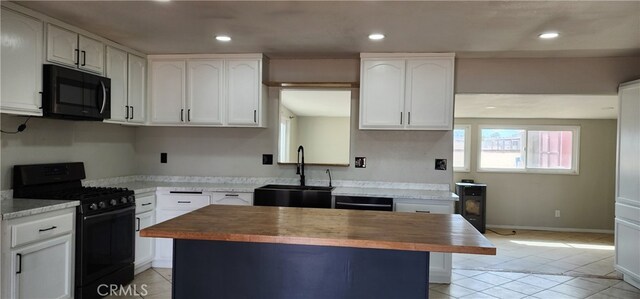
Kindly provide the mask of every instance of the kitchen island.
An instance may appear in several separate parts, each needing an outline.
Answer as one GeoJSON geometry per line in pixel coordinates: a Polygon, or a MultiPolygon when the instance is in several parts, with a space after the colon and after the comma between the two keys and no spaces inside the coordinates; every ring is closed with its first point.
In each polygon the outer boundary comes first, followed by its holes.
{"type": "Polygon", "coordinates": [[[408,213],[393,213],[372,211],[212,205],[142,230],[141,237],[174,238],[173,298],[195,298],[204,297],[227,298],[427,298],[429,252],[446,252],[495,255],[496,248],[460,215],[408,213]]]}

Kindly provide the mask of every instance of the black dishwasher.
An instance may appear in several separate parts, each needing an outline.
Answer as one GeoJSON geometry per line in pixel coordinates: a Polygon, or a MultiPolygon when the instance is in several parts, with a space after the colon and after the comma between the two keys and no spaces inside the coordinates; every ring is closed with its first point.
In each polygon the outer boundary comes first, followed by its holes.
{"type": "Polygon", "coordinates": [[[335,209],[367,210],[386,211],[393,211],[393,198],[377,197],[351,196],[335,196],[335,209]]]}

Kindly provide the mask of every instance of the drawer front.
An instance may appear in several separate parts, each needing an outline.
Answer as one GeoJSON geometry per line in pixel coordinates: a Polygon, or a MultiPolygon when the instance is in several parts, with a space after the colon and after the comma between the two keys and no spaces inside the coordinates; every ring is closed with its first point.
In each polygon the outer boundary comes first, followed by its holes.
{"type": "Polygon", "coordinates": [[[210,196],[201,194],[172,194],[168,195],[158,195],[157,200],[157,208],[159,209],[182,210],[186,210],[190,211],[209,205],[210,201],[210,196]]]}
{"type": "Polygon", "coordinates": [[[635,224],[640,226],[640,207],[633,206],[625,204],[617,203],[615,205],[615,217],[635,224]]]}
{"type": "Polygon", "coordinates": [[[36,241],[43,240],[66,233],[72,232],[75,219],[73,213],[66,214],[14,225],[11,230],[12,236],[12,242],[11,246],[14,247],[29,243],[36,241]]]}
{"type": "Polygon", "coordinates": [[[152,211],[155,207],[155,195],[151,194],[152,195],[145,195],[138,197],[136,197],[136,214],[145,212],[150,211],[152,211]]]}
{"type": "Polygon", "coordinates": [[[211,204],[230,205],[253,205],[253,193],[245,193],[223,192],[215,192],[211,194],[211,204]]]}
{"type": "Polygon", "coordinates": [[[450,205],[427,204],[422,204],[400,203],[395,203],[395,211],[400,212],[416,212],[423,213],[446,214],[450,214],[452,213],[450,205]]]}

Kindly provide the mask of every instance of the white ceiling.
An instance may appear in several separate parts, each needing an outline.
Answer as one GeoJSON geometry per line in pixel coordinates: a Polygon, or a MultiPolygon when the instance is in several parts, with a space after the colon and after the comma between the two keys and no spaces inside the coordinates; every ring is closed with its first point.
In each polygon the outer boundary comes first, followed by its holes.
{"type": "Polygon", "coordinates": [[[614,95],[534,95],[512,94],[456,94],[455,99],[455,118],[548,118],[571,119],[616,119],[618,111],[618,97],[614,95]]]}
{"type": "Polygon", "coordinates": [[[22,5],[148,54],[187,53],[228,53],[261,52],[273,58],[284,57],[355,57],[360,52],[456,52],[458,57],[585,57],[628,56],[640,54],[640,1],[363,1],[174,1],[168,2],[146,1],[17,1],[22,5]],[[538,40],[537,34],[550,30],[560,31],[561,37],[555,40],[538,40]],[[366,36],[373,32],[383,32],[388,38],[378,42],[369,41],[366,36]],[[214,34],[229,34],[234,39],[228,43],[215,42],[214,34]]]}
{"type": "Polygon", "coordinates": [[[294,114],[298,116],[340,117],[350,117],[351,91],[347,90],[318,90],[296,89],[283,89],[281,92],[281,104],[288,109],[294,114]]]}

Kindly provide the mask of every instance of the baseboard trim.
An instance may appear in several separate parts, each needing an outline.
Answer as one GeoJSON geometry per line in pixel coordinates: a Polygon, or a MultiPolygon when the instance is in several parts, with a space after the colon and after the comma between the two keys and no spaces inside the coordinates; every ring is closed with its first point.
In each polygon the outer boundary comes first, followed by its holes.
{"type": "Polygon", "coordinates": [[[571,228],[544,227],[532,226],[521,226],[501,225],[487,224],[487,228],[511,229],[535,230],[546,231],[569,232],[578,232],[595,233],[599,233],[614,234],[614,230],[596,229],[571,228]]]}

